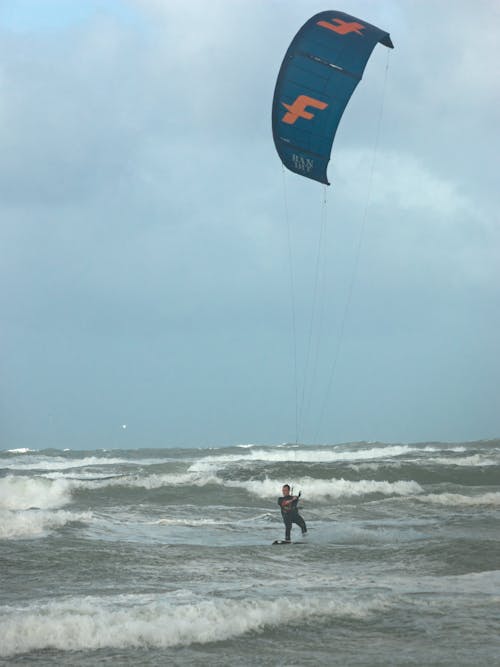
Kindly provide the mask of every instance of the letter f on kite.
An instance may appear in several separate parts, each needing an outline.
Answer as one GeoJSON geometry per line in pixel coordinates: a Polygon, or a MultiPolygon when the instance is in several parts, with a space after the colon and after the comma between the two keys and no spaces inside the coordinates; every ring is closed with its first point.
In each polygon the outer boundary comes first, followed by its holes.
{"type": "Polygon", "coordinates": [[[285,123],[292,125],[296,122],[299,117],[307,120],[314,118],[314,114],[305,110],[308,107],[312,107],[323,111],[329,104],[305,95],[299,95],[291,105],[282,102],[282,105],[287,109],[287,113],[283,116],[282,121],[285,123]]]}

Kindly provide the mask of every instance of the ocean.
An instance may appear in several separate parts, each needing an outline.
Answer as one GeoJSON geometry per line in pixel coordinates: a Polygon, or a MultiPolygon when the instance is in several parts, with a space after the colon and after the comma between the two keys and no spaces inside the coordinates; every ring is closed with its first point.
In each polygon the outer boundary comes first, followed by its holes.
{"type": "Polygon", "coordinates": [[[274,665],[379,665],[500,666],[500,440],[465,443],[355,443],[326,446],[238,446],[206,449],[16,450],[0,451],[0,664],[5,665],[274,665]],[[277,500],[284,482],[302,492],[299,509],[309,528],[305,538],[294,525],[291,545],[271,545],[285,535],[277,500]]]}

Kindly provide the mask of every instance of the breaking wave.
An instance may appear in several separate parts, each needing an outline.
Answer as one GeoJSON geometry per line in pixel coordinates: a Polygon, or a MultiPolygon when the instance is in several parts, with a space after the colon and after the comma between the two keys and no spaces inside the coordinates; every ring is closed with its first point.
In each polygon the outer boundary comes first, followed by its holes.
{"type": "Polygon", "coordinates": [[[53,649],[64,651],[93,650],[105,648],[161,648],[218,642],[241,636],[250,632],[262,632],[267,629],[295,623],[299,618],[302,625],[313,619],[320,622],[336,617],[363,619],[386,607],[387,603],[381,598],[362,601],[320,598],[296,601],[292,599],[266,600],[235,600],[175,601],[164,595],[151,596],[125,595],[106,598],[85,597],[35,604],[24,609],[4,607],[1,611],[0,624],[1,643],[0,655],[7,657],[36,650],[53,649]]]}

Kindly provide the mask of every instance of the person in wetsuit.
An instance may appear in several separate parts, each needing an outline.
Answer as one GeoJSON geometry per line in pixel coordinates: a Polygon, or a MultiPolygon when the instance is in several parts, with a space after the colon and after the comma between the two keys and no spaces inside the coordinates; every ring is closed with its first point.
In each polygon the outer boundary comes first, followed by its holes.
{"type": "Polygon", "coordinates": [[[297,505],[300,496],[294,496],[290,495],[290,486],[286,483],[282,488],[282,495],[278,500],[278,504],[280,507],[283,520],[285,524],[285,541],[291,541],[291,531],[292,523],[298,524],[302,531],[302,535],[307,534],[307,528],[304,520],[298,512],[297,505]]]}

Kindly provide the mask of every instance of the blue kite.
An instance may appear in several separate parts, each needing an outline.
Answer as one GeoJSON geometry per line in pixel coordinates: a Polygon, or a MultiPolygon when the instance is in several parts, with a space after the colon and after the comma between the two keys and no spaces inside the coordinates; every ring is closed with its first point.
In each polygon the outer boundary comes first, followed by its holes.
{"type": "Polygon", "coordinates": [[[379,42],[389,48],[394,48],[389,33],[355,17],[336,11],[325,11],[314,16],[305,23],[290,44],[281,66],[275,88],[272,112],[272,124],[274,143],[283,164],[293,172],[328,185],[327,168],[336,131],[345,108],[363,74],[367,62],[375,46],[379,42]]]}

